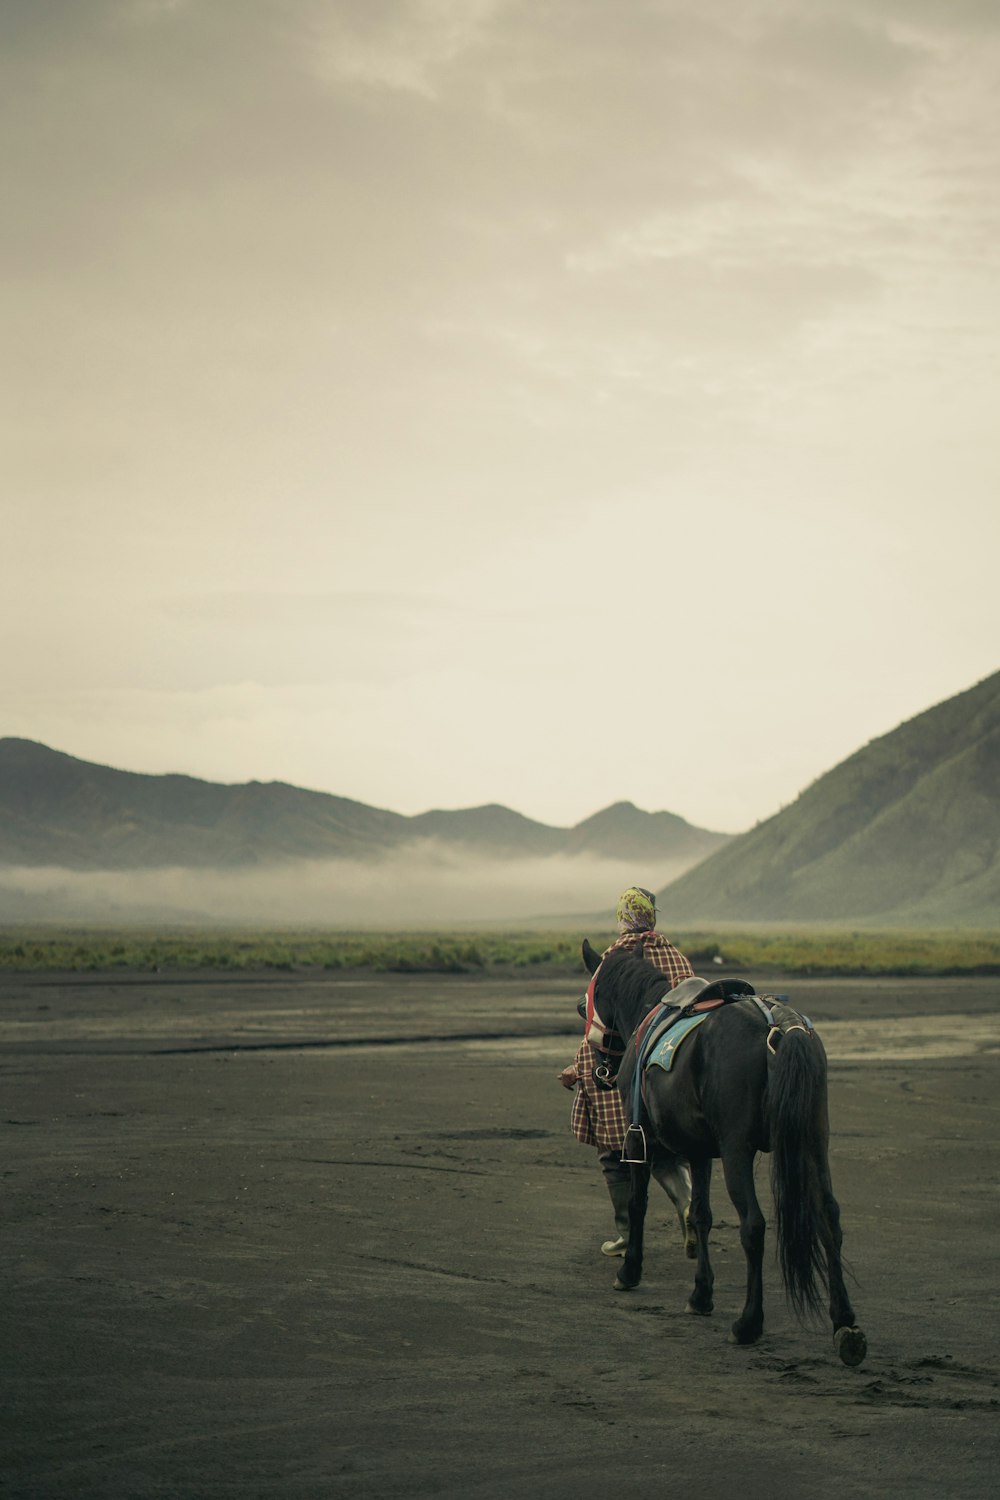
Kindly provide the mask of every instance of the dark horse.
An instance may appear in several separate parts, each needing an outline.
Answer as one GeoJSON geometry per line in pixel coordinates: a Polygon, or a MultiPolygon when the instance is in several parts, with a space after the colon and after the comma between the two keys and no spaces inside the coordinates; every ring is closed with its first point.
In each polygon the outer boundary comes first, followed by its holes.
{"type": "MultiPolygon", "coordinates": [[[[841,1227],[828,1164],[827,1061],[818,1034],[787,1006],[774,1005],[772,1026],[754,998],[742,998],[713,1009],[678,1049],[671,1070],[650,1066],[645,1077],[644,1125],[654,1149],[663,1148],[689,1161],[692,1180],[691,1222],[698,1243],[695,1282],[686,1310],[706,1315],[713,1311],[713,1274],[707,1244],[711,1227],[710,1184],[713,1158],[721,1158],[727,1189],[740,1218],[740,1238],[748,1264],[745,1306],[732,1327],[731,1342],[749,1345],[760,1337],[763,1327],[762,1270],[765,1224],[753,1182],[755,1154],[770,1151],[779,1263],[791,1305],[800,1317],[821,1308],[820,1287],[826,1288],[836,1348],[845,1365],[858,1365],[868,1349],[847,1295],[841,1261],[841,1227]]],[[[604,960],[585,940],[583,958],[591,975],[595,1023],[630,1040],[617,1080],[628,1110],[631,1099],[630,1076],[635,1071],[635,1029],[655,1005],[669,998],[669,979],[641,958],[621,949],[604,960]]],[[[648,1163],[633,1166],[628,1248],[614,1288],[625,1291],[638,1285],[642,1273],[643,1233],[650,1171],[648,1163]]]]}

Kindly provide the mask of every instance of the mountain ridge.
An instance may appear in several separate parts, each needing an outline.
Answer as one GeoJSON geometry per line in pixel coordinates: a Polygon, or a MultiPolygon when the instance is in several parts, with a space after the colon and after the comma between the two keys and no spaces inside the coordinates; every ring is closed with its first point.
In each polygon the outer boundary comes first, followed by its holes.
{"type": "Polygon", "coordinates": [[[458,810],[433,809],[411,817],[333,794],[296,787],[286,782],[216,783],[177,773],[151,775],[88,762],[28,739],[0,738],[0,865],[97,870],[149,869],[170,866],[238,868],[275,860],[377,858],[424,840],[498,858],[584,853],[691,863],[726,843],[731,836],[698,828],[672,813],[645,813],[630,803],[617,803],[570,829],[543,824],[496,803],[458,810]]]}
{"type": "MultiPolygon", "coordinates": [[[[657,889],[665,927],[749,922],[1000,928],[1000,676],[999,671],[869,742],[809,785],[791,805],[737,837],[697,828],[671,812],[649,813],[621,800],[566,829],[540,823],[497,803],[409,816],[283,782],[214,783],[175,773],[156,776],[96,765],[25,739],[0,739],[0,872],[7,870],[6,906],[31,911],[59,910],[61,897],[46,873],[81,878],[142,872],[147,885],[155,872],[176,872],[185,901],[200,870],[199,899],[219,909],[227,879],[258,880],[255,912],[272,913],[295,863],[310,886],[311,911],[388,909],[471,916],[505,910],[593,910],[584,888],[605,892],[604,881],[637,879],[657,889]],[[335,869],[339,885],[319,888],[309,870],[335,869]]],[[[106,882],[100,888],[126,904],[135,894],[106,882]]],[[[171,887],[164,898],[176,910],[180,900],[171,887]]]]}
{"type": "Polygon", "coordinates": [[[806,921],[955,922],[1000,927],[1000,671],[875,738],[814,782],[792,803],[673,881],[660,896],[674,920],[750,921],[806,921]]]}

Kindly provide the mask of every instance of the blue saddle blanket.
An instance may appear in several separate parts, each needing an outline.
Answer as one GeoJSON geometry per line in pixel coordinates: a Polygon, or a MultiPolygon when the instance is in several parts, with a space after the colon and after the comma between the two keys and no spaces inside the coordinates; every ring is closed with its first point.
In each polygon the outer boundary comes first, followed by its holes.
{"type": "Polygon", "coordinates": [[[645,1067],[657,1066],[667,1071],[671,1069],[676,1052],[683,1040],[713,1012],[705,1012],[679,1017],[664,1033],[655,1044],[645,1061],[645,1067]]]}

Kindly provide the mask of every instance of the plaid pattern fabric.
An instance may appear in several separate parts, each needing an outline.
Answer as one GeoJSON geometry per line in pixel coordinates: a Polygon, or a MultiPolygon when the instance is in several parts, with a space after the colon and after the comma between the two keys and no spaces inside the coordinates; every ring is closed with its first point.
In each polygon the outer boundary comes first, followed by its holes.
{"type": "MultiPolygon", "coordinates": [[[[577,1081],[571,1115],[571,1127],[574,1137],[583,1144],[603,1150],[621,1151],[628,1123],[624,1104],[617,1089],[600,1089],[593,1079],[595,1053],[585,1039],[578,1049],[573,1064],[577,1081]]],[[[692,966],[684,955],[661,934],[654,932],[625,934],[610,945],[602,957],[619,950],[635,948],[641,939],[645,942],[643,957],[670,978],[672,988],[693,974],[692,966]]]]}
{"type": "Polygon", "coordinates": [[[605,951],[602,958],[622,949],[635,949],[641,941],[644,945],[643,957],[646,961],[662,971],[671,979],[671,988],[694,974],[693,968],[687,958],[663,935],[654,931],[628,933],[618,938],[605,951]]]}

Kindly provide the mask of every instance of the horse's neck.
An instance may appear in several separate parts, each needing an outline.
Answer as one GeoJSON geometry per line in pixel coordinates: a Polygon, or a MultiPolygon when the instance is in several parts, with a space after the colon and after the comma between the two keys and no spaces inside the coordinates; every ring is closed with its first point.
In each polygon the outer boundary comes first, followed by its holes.
{"type": "Polygon", "coordinates": [[[621,1028],[626,1036],[633,1034],[652,1009],[666,1000],[670,989],[669,983],[664,976],[663,982],[654,982],[635,999],[625,1002],[618,1012],[621,1028]]]}

